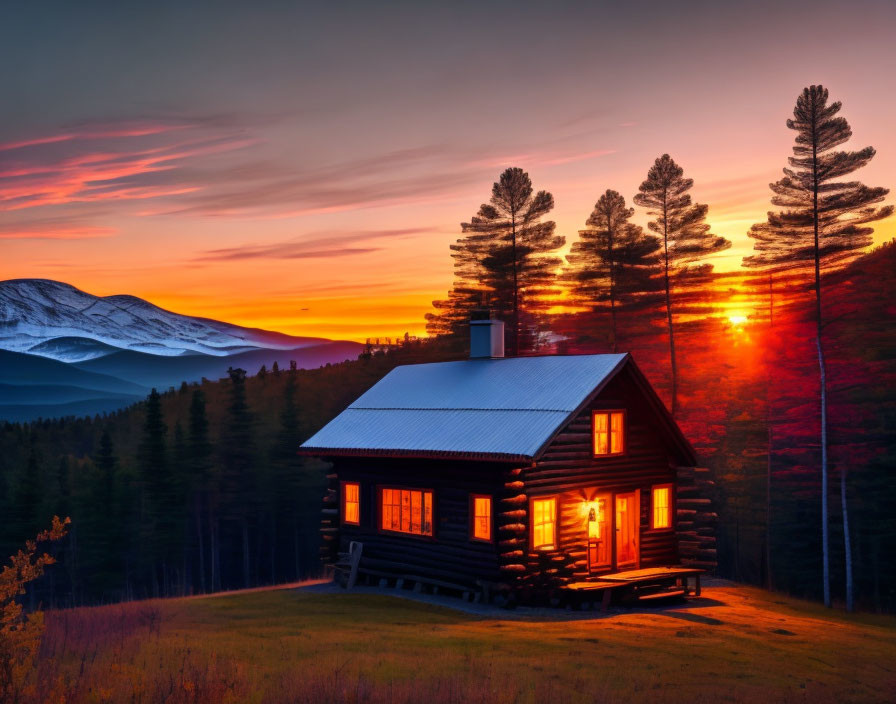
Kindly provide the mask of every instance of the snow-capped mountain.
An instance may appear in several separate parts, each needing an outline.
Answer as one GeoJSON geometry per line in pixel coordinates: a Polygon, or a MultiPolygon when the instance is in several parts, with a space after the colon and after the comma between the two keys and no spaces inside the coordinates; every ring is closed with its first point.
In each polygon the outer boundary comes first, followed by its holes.
{"type": "Polygon", "coordinates": [[[166,389],[180,384],[225,378],[230,367],[241,368],[253,374],[263,366],[310,368],[356,358],[363,347],[359,343],[293,336],[169,312],[135,296],[121,295],[98,297],[61,282],[38,279],[0,281],[0,420],[26,421],[40,418],[107,413],[131,404],[145,396],[151,388],[166,389]]]}
{"type": "Polygon", "coordinates": [[[130,295],[94,296],[65,283],[41,279],[14,279],[0,282],[0,349],[43,356],[70,363],[99,358],[121,350],[128,350],[163,356],[194,354],[227,356],[260,349],[294,349],[328,342],[319,338],[295,337],[279,333],[243,327],[213,320],[182,315],[158,307],[142,299],[130,295]]]}

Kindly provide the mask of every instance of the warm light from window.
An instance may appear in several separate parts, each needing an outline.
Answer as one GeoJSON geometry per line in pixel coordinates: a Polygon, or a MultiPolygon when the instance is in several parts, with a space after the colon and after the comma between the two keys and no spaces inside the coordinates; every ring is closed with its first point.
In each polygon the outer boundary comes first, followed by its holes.
{"type": "Polygon", "coordinates": [[[359,525],[360,521],[360,489],[359,484],[347,482],[343,484],[343,522],[350,524],[359,525]]]}
{"type": "Polygon", "coordinates": [[[491,541],[491,523],[492,501],[491,497],[487,496],[473,496],[473,538],[481,540],[491,541]]]}
{"type": "Polygon", "coordinates": [[[383,488],[381,492],[381,528],[386,530],[428,536],[432,536],[432,492],[420,490],[383,488]]]}
{"type": "Polygon", "coordinates": [[[593,412],[593,454],[597,456],[602,455],[621,454],[624,449],[623,437],[624,427],[624,412],[593,412]]]}
{"type": "Polygon", "coordinates": [[[534,549],[554,549],[556,542],[556,498],[534,499],[532,503],[532,545],[534,549]]]}
{"type": "Polygon", "coordinates": [[[671,528],[671,486],[661,486],[652,488],[653,522],[653,528],[671,528]]]}

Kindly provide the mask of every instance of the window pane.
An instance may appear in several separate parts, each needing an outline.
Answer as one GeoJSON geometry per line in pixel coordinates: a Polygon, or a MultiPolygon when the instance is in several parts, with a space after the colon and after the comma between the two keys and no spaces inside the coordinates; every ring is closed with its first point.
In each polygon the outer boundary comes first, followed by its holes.
{"type": "Polygon", "coordinates": [[[345,483],[343,486],[344,497],[343,502],[343,518],[344,522],[357,524],[359,521],[359,485],[355,483],[345,483]]]}
{"type": "Polygon", "coordinates": [[[655,487],[653,490],[653,498],[654,514],[653,518],[654,528],[666,528],[671,526],[671,491],[669,487],[655,487]]]}
{"type": "Polygon", "coordinates": [[[432,492],[424,492],[424,516],[423,535],[432,535],[432,492]]]}
{"type": "Polygon", "coordinates": [[[556,511],[556,500],[552,498],[546,499],[533,500],[532,507],[533,521],[532,525],[533,547],[537,549],[544,548],[554,547],[556,538],[556,525],[555,521],[556,511]]]}
{"type": "Polygon", "coordinates": [[[422,521],[422,493],[415,491],[411,493],[411,518],[410,531],[413,533],[422,533],[421,523],[422,521]]]}
{"type": "Polygon", "coordinates": [[[608,414],[604,413],[596,413],[594,416],[594,455],[608,454],[608,414]]]}
{"type": "Polygon", "coordinates": [[[611,442],[610,453],[621,453],[623,450],[623,423],[624,413],[611,413],[611,442]]]}
{"type": "Polygon", "coordinates": [[[381,489],[381,501],[382,529],[421,535],[432,535],[432,492],[425,492],[421,490],[401,489],[385,489],[381,489]]]}
{"type": "Polygon", "coordinates": [[[473,529],[475,538],[487,540],[491,539],[491,497],[474,497],[473,504],[473,529]]]}

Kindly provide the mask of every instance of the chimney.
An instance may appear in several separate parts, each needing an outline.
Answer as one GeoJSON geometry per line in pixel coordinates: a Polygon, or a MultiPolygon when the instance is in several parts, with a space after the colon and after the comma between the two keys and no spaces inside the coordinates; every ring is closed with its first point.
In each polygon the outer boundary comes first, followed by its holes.
{"type": "Polygon", "coordinates": [[[504,357],[504,322],[497,320],[489,319],[489,311],[474,311],[470,321],[470,359],[491,359],[504,357]]]}

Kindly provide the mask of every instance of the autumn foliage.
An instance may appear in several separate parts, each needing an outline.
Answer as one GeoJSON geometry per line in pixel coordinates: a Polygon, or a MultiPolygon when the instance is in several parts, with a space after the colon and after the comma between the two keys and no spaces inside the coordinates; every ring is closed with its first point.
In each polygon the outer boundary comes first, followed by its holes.
{"type": "Polygon", "coordinates": [[[43,575],[46,568],[55,563],[55,558],[46,552],[39,554],[39,545],[60,540],[66,533],[71,520],[67,518],[63,520],[54,515],[51,528],[40,533],[35,539],[27,541],[24,550],[19,550],[0,574],[0,702],[12,703],[22,701],[33,686],[33,669],[43,631],[43,614],[38,611],[26,614],[18,598],[26,594],[26,586],[43,575]]]}

